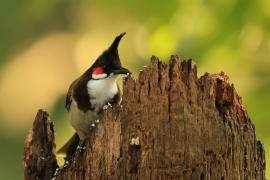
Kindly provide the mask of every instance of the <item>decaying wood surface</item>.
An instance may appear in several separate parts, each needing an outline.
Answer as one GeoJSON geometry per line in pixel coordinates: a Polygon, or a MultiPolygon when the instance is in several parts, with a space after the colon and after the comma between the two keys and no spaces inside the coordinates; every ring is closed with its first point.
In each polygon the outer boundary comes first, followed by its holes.
{"type": "Polygon", "coordinates": [[[54,174],[56,168],[58,167],[54,151],[55,146],[54,141],[54,134],[53,125],[49,118],[47,113],[41,110],[39,110],[37,114],[34,122],[33,127],[29,132],[26,138],[26,144],[24,150],[24,179],[50,179],[54,174]]]}
{"type": "Polygon", "coordinates": [[[26,145],[24,155],[25,179],[50,179],[50,178],[66,180],[83,179],[170,179],[203,179],[229,179],[233,180],[240,179],[265,179],[265,161],[263,145],[255,138],[255,129],[242,105],[241,100],[229,78],[223,73],[217,74],[206,74],[197,79],[197,66],[190,61],[180,61],[178,57],[172,56],[169,66],[161,62],[154,56],[151,60],[151,65],[139,73],[138,81],[128,76],[123,82],[123,98],[122,105],[105,110],[99,124],[87,141],[86,148],[77,153],[73,161],[69,161],[62,168],[57,168],[54,152],[54,133],[52,125],[45,112],[39,111],[35,120],[33,128],[29,133],[26,139],[26,145]],[[131,145],[132,138],[136,139],[137,145],[131,145]]]}

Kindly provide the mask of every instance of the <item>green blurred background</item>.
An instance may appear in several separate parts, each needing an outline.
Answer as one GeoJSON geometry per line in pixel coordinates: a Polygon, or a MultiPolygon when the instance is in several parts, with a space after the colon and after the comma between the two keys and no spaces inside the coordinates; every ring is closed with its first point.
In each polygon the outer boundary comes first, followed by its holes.
{"type": "MultiPolygon", "coordinates": [[[[22,155],[25,135],[32,124],[37,108],[42,108],[48,111],[55,124],[57,145],[58,147],[72,134],[72,130],[67,120],[67,114],[64,108],[64,102],[65,94],[71,81],[82,73],[104,49],[108,47],[116,35],[124,31],[128,33],[121,43],[119,49],[121,58],[125,66],[131,68],[136,75],[143,66],[148,64],[151,55],[155,55],[167,62],[171,54],[177,54],[183,58],[193,58],[198,65],[200,76],[206,71],[212,73],[223,71],[229,75],[237,90],[243,98],[243,103],[256,127],[256,135],[265,145],[267,162],[270,162],[269,152],[270,148],[270,29],[270,0],[264,0],[188,0],[174,0],[168,1],[158,0],[138,1],[122,0],[102,0],[98,1],[66,0],[0,0],[0,138],[1,153],[0,168],[0,179],[23,179],[22,155]]],[[[269,169],[266,176],[270,179],[269,169]]]]}

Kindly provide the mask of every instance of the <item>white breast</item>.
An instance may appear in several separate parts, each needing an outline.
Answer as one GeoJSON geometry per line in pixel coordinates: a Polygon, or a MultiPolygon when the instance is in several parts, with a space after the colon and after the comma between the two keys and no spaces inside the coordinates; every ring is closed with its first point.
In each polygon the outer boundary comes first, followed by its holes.
{"type": "Polygon", "coordinates": [[[92,80],[88,81],[87,86],[88,93],[90,96],[90,103],[97,109],[101,108],[108,100],[109,99],[113,98],[116,93],[118,93],[117,83],[116,81],[118,76],[112,76],[107,78],[96,80],[92,80]]]}

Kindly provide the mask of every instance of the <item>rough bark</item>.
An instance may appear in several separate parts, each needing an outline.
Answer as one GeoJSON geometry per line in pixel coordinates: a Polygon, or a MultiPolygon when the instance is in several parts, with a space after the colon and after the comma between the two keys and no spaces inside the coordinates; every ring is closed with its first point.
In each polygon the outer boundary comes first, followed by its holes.
{"type": "MultiPolygon", "coordinates": [[[[86,148],[76,155],[73,161],[67,162],[63,167],[56,170],[54,178],[59,179],[151,179],[202,179],[252,179],[265,179],[265,161],[263,145],[256,139],[254,126],[243,107],[239,96],[230,80],[224,73],[216,74],[206,74],[197,79],[197,66],[190,61],[180,61],[177,56],[172,56],[169,66],[161,62],[154,56],[151,61],[151,65],[139,73],[138,81],[128,76],[123,82],[123,98],[122,105],[105,110],[99,124],[87,141],[86,148]],[[131,139],[139,137],[139,145],[131,145],[131,139]]],[[[33,129],[29,134],[26,141],[25,156],[25,179],[31,179],[38,176],[41,180],[51,176],[56,167],[55,157],[52,151],[54,144],[52,124],[48,121],[47,116],[40,116],[45,112],[39,112],[35,121],[33,129]],[[42,162],[40,150],[45,149],[47,160],[42,162]],[[36,131],[41,133],[32,133],[36,131]]]]}
{"type": "Polygon", "coordinates": [[[33,128],[29,132],[26,138],[26,144],[24,150],[24,179],[50,179],[54,174],[56,168],[58,167],[54,151],[55,146],[54,141],[54,134],[53,125],[49,118],[47,113],[39,109],[33,124],[33,128]]]}

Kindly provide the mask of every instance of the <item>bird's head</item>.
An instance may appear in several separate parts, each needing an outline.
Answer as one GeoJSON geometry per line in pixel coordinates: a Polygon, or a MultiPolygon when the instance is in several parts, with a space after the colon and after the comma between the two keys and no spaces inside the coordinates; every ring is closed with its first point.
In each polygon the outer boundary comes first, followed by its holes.
{"type": "Polygon", "coordinates": [[[121,33],[121,34],[117,36],[109,48],[100,55],[90,69],[90,72],[92,76],[91,80],[97,80],[104,79],[110,77],[115,77],[121,74],[127,75],[132,73],[129,70],[123,67],[122,67],[120,59],[118,53],[118,46],[120,41],[125,34],[126,33],[121,33]]]}

